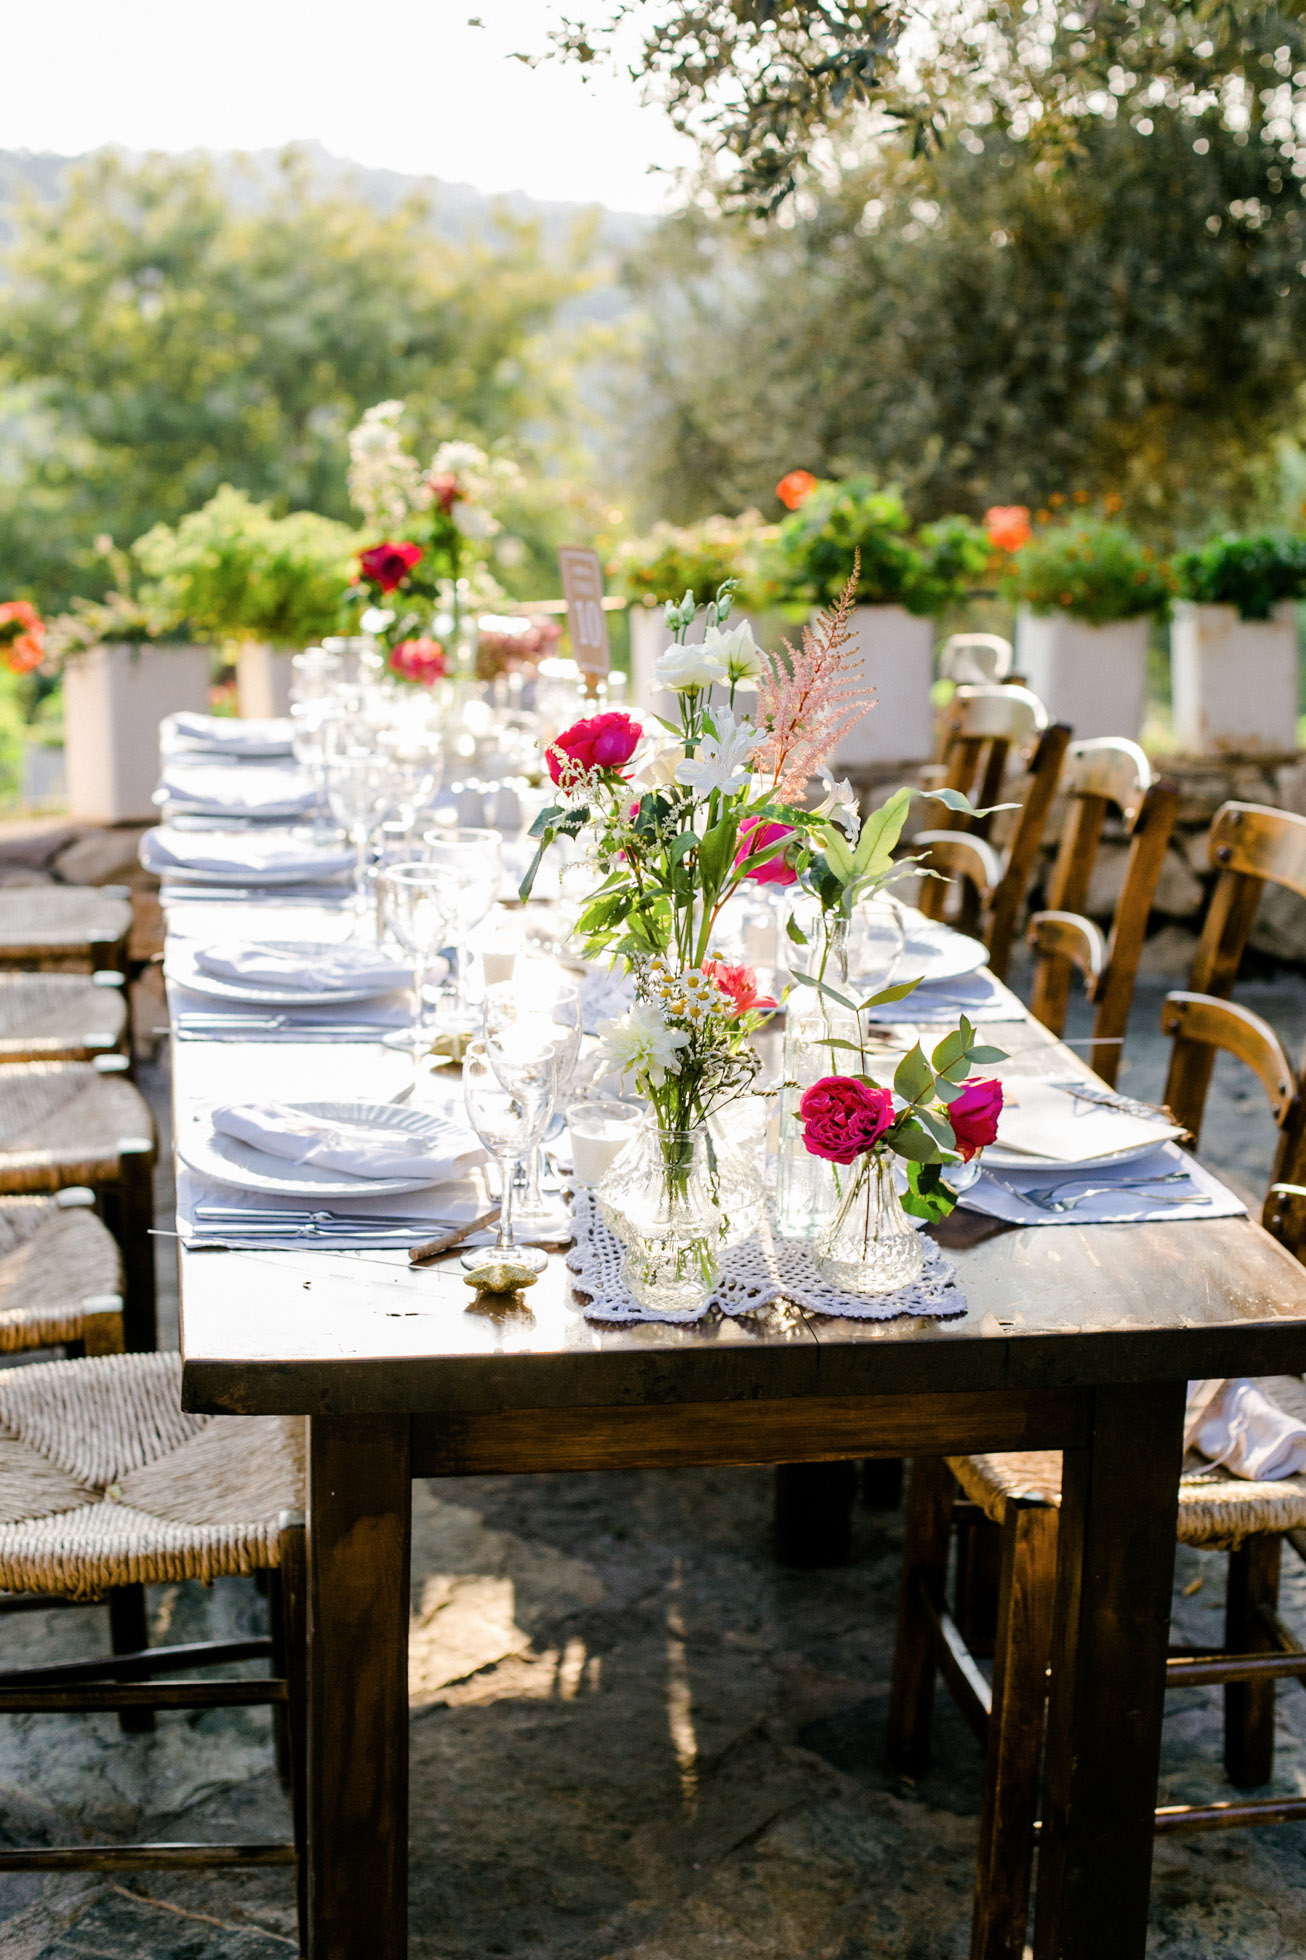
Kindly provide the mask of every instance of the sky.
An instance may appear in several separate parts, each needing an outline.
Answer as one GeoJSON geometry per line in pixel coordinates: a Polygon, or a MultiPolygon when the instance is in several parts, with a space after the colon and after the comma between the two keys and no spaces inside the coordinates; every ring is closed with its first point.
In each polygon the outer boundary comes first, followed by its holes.
{"type": "Polygon", "coordinates": [[[564,10],[553,0],[388,0],[382,9],[332,0],[120,0],[44,0],[39,7],[4,7],[2,37],[6,70],[23,81],[0,96],[0,148],[75,154],[110,143],[134,150],[256,149],[314,137],[335,154],[364,164],[472,184],[490,193],[518,189],[547,200],[597,201],[622,210],[659,211],[677,201],[670,180],[649,170],[688,164],[691,152],[658,108],[644,105],[627,77],[609,72],[587,85],[573,68],[552,62],[531,71],[509,56],[542,48],[548,24],[564,10]]]}

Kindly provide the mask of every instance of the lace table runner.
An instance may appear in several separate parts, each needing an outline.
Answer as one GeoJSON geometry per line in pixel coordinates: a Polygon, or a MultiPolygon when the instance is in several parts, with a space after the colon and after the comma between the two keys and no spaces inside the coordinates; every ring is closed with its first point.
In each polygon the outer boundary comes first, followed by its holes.
{"type": "Polygon", "coordinates": [[[759,1310],[782,1298],[814,1314],[869,1320],[887,1320],[905,1315],[942,1319],[960,1318],[968,1309],[953,1267],[930,1238],[925,1240],[926,1264],[918,1279],[894,1293],[871,1297],[840,1293],[819,1273],[810,1245],[776,1238],[768,1221],[722,1255],[720,1283],[696,1316],[664,1315],[636,1304],[622,1283],[622,1246],[601,1220],[592,1193],[580,1190],[574,1199],[574,1244],[566,1259],[579,1290],[589,1297],[583,1309],[587,1319],[612,1324],[671,1319],[678,1325],[701,1319],[713,1308],[730,1317],[759,1310]]]}

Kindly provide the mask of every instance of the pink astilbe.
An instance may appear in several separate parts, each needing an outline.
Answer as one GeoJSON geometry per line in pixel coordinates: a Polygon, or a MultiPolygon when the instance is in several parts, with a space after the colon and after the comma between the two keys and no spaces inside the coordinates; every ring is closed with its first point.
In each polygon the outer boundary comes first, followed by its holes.
{"type": "Polygon", "coordinates": [[[765,655],[770,671],[760,682],[757,721],[763,737],[755,752],[755,768],[773,777],[774,793],[780,801],[799,802],[804,798],[810,779],[835,750],[842,739],[875,704],[875,693],[865,680],[862,661],[847,628],[859,577],[859,561],[855,557],[854,570],[836,605],[823,611],[815,628],[803,627],[801,651],[784,641],[789,665],[778,655],[765,655]]]}

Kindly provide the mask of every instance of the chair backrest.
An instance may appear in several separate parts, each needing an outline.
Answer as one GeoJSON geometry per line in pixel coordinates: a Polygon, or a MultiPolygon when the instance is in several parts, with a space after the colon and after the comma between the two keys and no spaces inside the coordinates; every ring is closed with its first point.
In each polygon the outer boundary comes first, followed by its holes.
{"type": "MultiPolygon", "coordinates": [[[[944,785],[962,791],[982,807],[999,802],[1002,783],[1012,754],[1031,758],[1041,734],[1049,727],[1049,717],[1040,699],[1022,686],[966,685],[959,687],[945,714],[942,761],[944,785]]],[[[951,815],[941,822],[940,828],[963,829],[987,836],[990,822],[951,815]]]]}
{"type": "Polygon", "coordinates": [[[960,684],[988,685],[1003,682],[1011,672],[1013,663],[1013,650],[1011,642],[1000,635],[985,633],[958,633],[947,637],[940,652],[939,669],[941,678],[960,684]]]}
{"type": "MultiPolygon", "coordinates": [[[[1209,862],[1220,870],[1191,970],[1188,992],[1227,1002],[1231,997],[1265,884],[1279,885],[1306,900],[1306,817],[1258,805],[1229,801],[1217,812],[1208,841],[1209,862]]],[[[1165,1030],[1175,1035],[1164,1099],[1177,1119],[1195,1135],[1199,1133],[1214,1060],[1215,1046],[1178,1026],[1165,1030]]]]}
{"type": "Polygon", "coordinates": [[[1179,791],[1175,784],[1158,780],[1141,747],[1123,738],[1103,737],[1071,744],[1067,752],[1059,787],[1069,800],[1066,819],[1047,889],[1048,907],[1031,918],[1028,938],[1035,955],[1030,1011],[1057,1035],[1064,1029],[1073,969],[1084,974],[1089,998],[1097,1004],[1090,1064],[1107,1082],[1115,1082],[1146,928],[1178,809],[1179,791]],[[1107,815],[1113,807],[1122,815],[1131,844],[1109,939],[1083,913],[1107,815]]]}
{"type": "MultiPolygon", "coordinates": [[[[917,833],[911,842],[929,867],[944,877],[924,880],[918,904],[928,918],[947,919],[961,930],[980,934],[988,948],[990,969],[1000,978],[1005,975],[1030,879],[1072,731],[1062,724],[1044,725],[1034,738],[1022,799],[1001,854],[982,835],[956,828],[917,833]],[[956,902],[950,914],[949,899],[955,894],[956,902]]],[[[1042,713],[1041,705],[1022,688],[983,690],[984,694],[1023,696],[1042,713]]],[[[991,796],[1000,794],[1001,774],[991,796]]]]}

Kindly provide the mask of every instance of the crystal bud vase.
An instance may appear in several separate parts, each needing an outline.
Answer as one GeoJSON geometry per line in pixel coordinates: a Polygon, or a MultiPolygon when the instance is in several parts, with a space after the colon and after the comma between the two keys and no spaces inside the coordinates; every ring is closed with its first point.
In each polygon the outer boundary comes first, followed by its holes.
{"type": "MultiPolygon", "coordinates": [[[[830,1164],[806,1151],[799,1105],[806,1089],[828,1075],[846,1073],[857,1064],[855,1055],[835,1043],[859,1044],[858,1016],[813,989],[795,986],[788,999],[783,1057],[783,1078],[775,1207],[777,1227],[782,1237],[799,1240],[816,1240],[834,1213],[839,1198],[830,1164]]],[[[846,926],[838,920],[832,929],[825,974],[830,984],[843,994],[848,984],[846,926]]]]}
{"type": "Polygon", "coordinates": [[[718,1278],[723,1219],[714,1194],[715,1181],[705,1124],[689,1130],[662,1129],[651,1118],[618,1160],[623,1174],[612,1199],[620,1213],[618,1236],[624,1241],[623,1280],[637,1304],[668,1317],[695,1316],[703,1309],[718,1278]]]}
{"type": "Polygon", "coordinates": [[[837,1206],[817,1241],[816,1259],[819,1270],[838,1290],[855,1295],[877,1295],[895,1291],[919,1277],[925,1263],[925,1250],[921,1236],[903,1211],[896,1187],[892,1158],[886,1151],[872,1150],[857,1158],[851,1166],[834,1166],[839,1188],[837,1206]]]}

